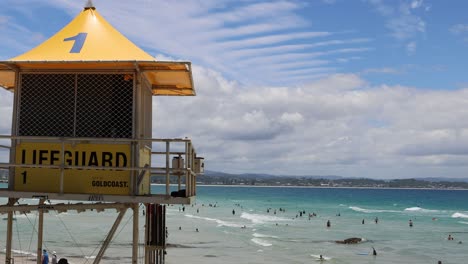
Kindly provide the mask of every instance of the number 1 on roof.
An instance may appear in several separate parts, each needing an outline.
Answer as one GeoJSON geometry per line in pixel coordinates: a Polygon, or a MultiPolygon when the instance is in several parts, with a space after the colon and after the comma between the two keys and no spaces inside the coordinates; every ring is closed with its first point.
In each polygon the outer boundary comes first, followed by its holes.
{"type": "Polygon", "coordinates": [[[77,35],[67,38],[64,39],[64,41],[74,41],[74,43],[69,53],[80,53],[86,39],[88,33],[78,33],[77,35]]]}

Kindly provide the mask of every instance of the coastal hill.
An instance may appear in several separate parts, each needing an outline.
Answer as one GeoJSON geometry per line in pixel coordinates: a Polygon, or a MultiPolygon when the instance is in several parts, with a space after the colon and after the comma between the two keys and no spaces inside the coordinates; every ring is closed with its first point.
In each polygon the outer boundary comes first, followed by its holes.
{"type": "Polygon", "coordinates": [[[380,180],[365,178],[348,178],[334,175],[312,176],[271,175],[269,174],[231,174],[222,172],[210,171],[205,171],[204,175],[197,177],[197,184],[216,185],[239,185],[262,186],[304,186],[327,187],[358,187],[381,188],[426,188],[449,189],[468,189],[468,178],[424,178],[402,179],[384,179],[380,180]]]}
{"type": "MultiPolygon", "coordinates": [[[[255,174],[251,173],[241,174],[234,174],[212,171],[205,171],[205,174],[197,177],[197,184],[206,185],[229,185],[252,186],[299,186],[322,187],[356,187],[379,188],[422,188],[445,189],[468,189],[468,178],[423,178],[401,179],[381,179],[381,180],[365,178],[350,178],[333,175],[313,176],[269,175],[271,174],[255,174]]],[[[7,171],[0,171],[0,181],[6,182],[8,177],[7,171]]],[[[165,183],[165,178],[161,177],[152,177],[152,183],[165,183]]],[[[171,179],[171,183],[176,183],[177,179],[171,179]]]]}

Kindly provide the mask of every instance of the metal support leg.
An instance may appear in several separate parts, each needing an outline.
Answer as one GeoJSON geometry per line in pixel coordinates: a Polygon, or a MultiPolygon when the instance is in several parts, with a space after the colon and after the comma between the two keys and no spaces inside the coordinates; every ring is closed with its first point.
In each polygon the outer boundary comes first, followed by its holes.
{"type": "MultiPolygon", "coordinates": [[[[8,212],[7,234],[6,245],[6,250],[5,263],[9,264],[12,263],[13,263],[12,258],[12,244],[13,224],[13,212],[8,212]]],[[[13,198],[9,198],[8,205],[9,206],[13,206],[15,202],[19,199],[13,198]]]]}
{"type": "MultiPolygon", "coordinates": [[[[38,223],[38,234],[37,253],[37,257],[36,262],[37,264],[41,264],[42,262],[42,257],[43,237],[43,227],[44,215],[44,211],[43,209],[39,209],[38,212],[39,216],[38,223]]],[[[45,199],[40,199],[39,205],[43,205],[45,201],[45,199]]]]}
{"type": "Polygon", "coordinates": [[[137,264],[138,260],[138,252],[139,232],[139,205],[138,203],[133,205],[133,237],[132,260],[132,264],[137,264]]]}
{"type": "Polygon", "coordinates": [[[95,264],[99,263],[103,256],[110,243],[112,240],[115,233],[117,229],[127,210],[128,209],[122,209],[119,214],[112,227],[108,234],[108,235],[94,261],[93,264],[95,264]]]}

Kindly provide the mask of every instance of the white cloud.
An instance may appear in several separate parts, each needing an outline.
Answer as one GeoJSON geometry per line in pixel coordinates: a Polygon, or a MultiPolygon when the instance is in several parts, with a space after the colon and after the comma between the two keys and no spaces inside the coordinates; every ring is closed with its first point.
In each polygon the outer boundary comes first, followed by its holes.
{"type": "Polygon", "coordinates": [[[413,16],[407,15],[409,16],[403,16],[389,19],[386,26],[392,31],[391,35],[397,39],[401,40],[408,39],[414,37],[418,33],[425,33],[426,24],[421,18],[413,16]]]}
{"type": "MultiPolygon", "coordinates": [[[[364,38],[336,39],[336,34],[325,31],[304,30],[303,20],[294,12],[301,7],[288,1],[281,2],[285,13],[273,5],[250,5],[250,1],[243,2],[246,6],[228,13],[220,1],[175,1],[170,5],[165,1],[140,1],[130,6],[119,1],[102,0],[96,3],[100,12],[129,37],[145,44],[145,48],[162,47],[152,53],[178,54],[183,58],[194,60],[193,73],[197,93],[196,97],[154,97],[154,137],[191,137],[199,155],[206,156],[207,169],[230,172],[257,172],[289,174],[336,174],[345,176],[392,177],[441,176],[464,176],[468,167],[468,108],[468,89],[430,91],[401,86],[372,85],[363,77],[357,74],[333,74],[340,64],[357,59],[373,48],[354,45],[371,42],[364,38]],[[282,16],[282,25],[272,24],[261,8],[282,16]],[[259,20],[249,26],[241,22],[253,19],[239,11],[254,14],[257,10],[259,20]],[[306,38],[309,46],[291,45],[289,39],[306,38]],[[234,26],[226,29],[222,24],[221,14],[228,16],[234,26]],[[302,33],[280,34],[285,24],[302,33]],[[280,80],[288,80],[273,87],[263,80],[280,80]],[[241,82],[256,77],[262,85],[241,82]],[[289,84],[290,81],[304,80],[303,84],[289,84]],[[287,48],[291,52],[277,53],[280,48],[287,48]],[[213,15],[204,10],[222,10],[213,15]],[[314,47],[327,47],[318,52],[314,47]],[[153,14],[158,5],[158,17],[153,14]],[[243,78],[232,78],[236,73],[243,78]],[[248,60],[254,56],[259,56],[254,60],[248,60]]],[[[425,31],[424,20],[413,14],[427,5],[422,1],[414,1],[399,9],[387,6],[378,0],[369,0],[388,21],[395,17],[404,17],[403,22],[392,28],[408,35],[404,43],[416,43],[414,36],[425,31]],[[404,25],[410,25],[411,30],[404,29],[404,25]]],[[[1,134],[10,133],[12,95],[3,90],[0,94],[1,134]]],[[[49,2],[66,8],[75,16],[77,2],[56,0],[49,2]]],[[[10,32],[32,33],[19,24],[11,24],[10,32]]],[[[367,73],[394,73],[392,68],[368,69],[367,73]]],[[[166,59],[165,55],[157,55],[161,59],[166,59]]]]}
{"type": "Polygon", "coordinates": [[[13,93],[10,92],[4,89],[0,86],[0,111],[1,115],[0,130],[0,134],[4,135],[9,134],[10,134],[11,128],[12,111],[12,107],[13,93]]]}
{"type": "Polygon", "coordinates": [[[286,112],[282,114],[280,118],[281,122],[282,122],[290,124],[295,124],[302,123],[304,120],[303,116],[299,113],[298,112],[290,113],[286,112]]]}
{"type": "Polygon", "coordinates": [[[464,106],[468,104],[468,90],[428,91],[399,86],[370,86],[365,79],[353,74],[337,74],[296,87],[257,87],[232,84],[210,70],[194,66],[198,94],[197,98],[157,98],[157,110],[155,132],[157,136],[192,136],[200,154],[206,157],[212,169],[233,172],[272,172],[286,174],[338,174],[348,176],[395,177],[440,176],[441,167],[450,172],[450,176],[462,176],[468,165],[468,122],[465,118],[468,112],[464,106]],[[219,89],[213,89],[218,84],[219,89]]]}
{"type": "Polygon", "coordinates": [[[363,74],[375,73],[388,74],[399,74],[403,73],[402,70],[394,68],[386,67],[382,68],[375,68],[365,69],[363,72],[363,74]]]}
{"type": "Polygon", "coordinates": [[[409,55],[410,54],[414,54],[416,50],[417,46],[416,42],[412,41],[413,42],[409,42],[406,46],[406,49],[409,55]]]}
{"type": "Polygon", "coordinates": [[[406,49],[409,54],[414,53],[416,46],[415,38],[416,39],[426,32],[426,23],[422,16],[430,10],[430,6],[422,0],[404,1],[399,2],[399,6],[392,6],[395,2],[385,2],[381,0],[367,0],[376,10],[380,14],[385,18],[385,25],[392,37],[399,41],[411,41],[406,45],[406,49]]]}
{"type": "MultiPolygon", "coordinates": [[[[199,155],[204,156],[209,164],[208,169],[229,172],[259,172],[283,174],[335,174],[347,176],[386,177],[449,176],[463,176],[468,166],[468,108],[468,89],[437,91],[420,90],[409,87],[380,85],[371,87],[366,80],[356,74],[336,74],[299,86],[289,86],[279,87],[242,85],[228,80],[222,75],[214,70],[194,65],[194,79],[197,90],[197,97],[154,97],[154,137],[163,138],[191,137],[199,155]]],[[[12,93],[0,90],[1,134],[9,134],[11,122],[12,93]]]]}
{"type": "MultiPolygon", "coordinates": [[[[344,59],[339,60],[340,54],[353,53],[361,57],[374,48],[368,46],[372,40],[353,31],[345,35],[326,30],[327,26],[316,27],[310,17],[306,17],[301,12],[308,3],[294,0],[256,1],[238,1],[234,4],[230,1],[216,1],[212,0],[202,1],[184,0],[168,2],[163,0],[148,1],[144,0],[134,0],[130,6],[126,1],[98,0],[94,3],[98,11],[116,28],[152,54],[166,54],[205,65],[243,83],[267,83],[271,84],[300,83],[315,79],[318,75],[295,75],[293,67],[283,67],[284,64],[302,63],[301,70],[307,68],[312,72],[316,65],[310,57],[323,56],[319,61],[325,61],[332,68],[338,69],[349,61],[344,59]],[[286,74],[291,71],[287,80],[277,73],[286,74]],[[275,57],[280,52],[283,57],[275,57]]],[[[38,6],[50,6],[56,9],[65,9],[73,18],[84,5],[83,1],[74,1],[52,0],[48,1],[32,0],[31,8],[24,2],[16,4],[11,0],[6,1],[17,10],[28,10],[33,14],[38,6]]],[[[13,42],[10,47],[16,47],[13,42]]],[[[31,32],[25,35],[31,36],[31,32]]]]}
{"type": "Polygon", "coordinates": [[[412,9],[416,9],[422,6],[424,1],[425,0],[413,0],[410,5],[410,6],[412,9]]]}
{"type": "Polygon", "coordinates": [[[468,24],[457,24],[453,26],[448,30],[454,34],[461,34],[468,33],[468,24]]]}

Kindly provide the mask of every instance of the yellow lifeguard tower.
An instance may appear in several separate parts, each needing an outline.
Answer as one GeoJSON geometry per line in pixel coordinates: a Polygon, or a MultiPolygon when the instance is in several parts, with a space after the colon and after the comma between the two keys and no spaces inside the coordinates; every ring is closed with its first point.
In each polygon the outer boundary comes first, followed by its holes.
{"type": "MultiPolygon", "coordinates": [[[[114,226],[119,223],[127,209],[132,207],[134,215],[134,239],[132,263],[137,263],[138,245],[138,205],[143,202],[147,207],[146,228],[153,230],[146,232],[145,263],[164,263],[165,235],[165,209],[158,204],[189,204],[196,195],[196,175],[203,172],[203,158],[197,157],[190,139],[152,139],[152,96],[195,96],[190,62],[157,61],[130,41],[108,23],[96,10],[94,6],[87,6],[78,16],[56,34],[32,50],[9,60],[0,62],[0,86],[14,93],[12,131],[11,135],[4,135],[0,138],[11,140],[11,146],[7,146],[11,160],[0,164],[1,168],[9,170],[8,189],[0,190],[0,196],[9,198],[9,203],[0,207],[0,212],[8,214],[8,228],[6,254],[6,263],[11,263],[12,216],[14,211],[21,212],[39,210],[38,263],[41,257],[43,212],[47,210],[77,210],[114,208],[121,211],[114,226]],[[165,192],[160,194],[151,193],[151,176],[165,178],[165,192]],[[37,198],[40,202],[36,205],[15,205],[20,198],[37,198]],[[45,204],[50,200],[89,201],[93,203],[59,204],[45,204]],[[171,192],[171,178],[177,179],[177,190],[171,192]],[[159,162],[160,166],[151,165],[159,162]]],[[[113,227],[94,262],[98,264],[116,228],[113,227]]]]}

